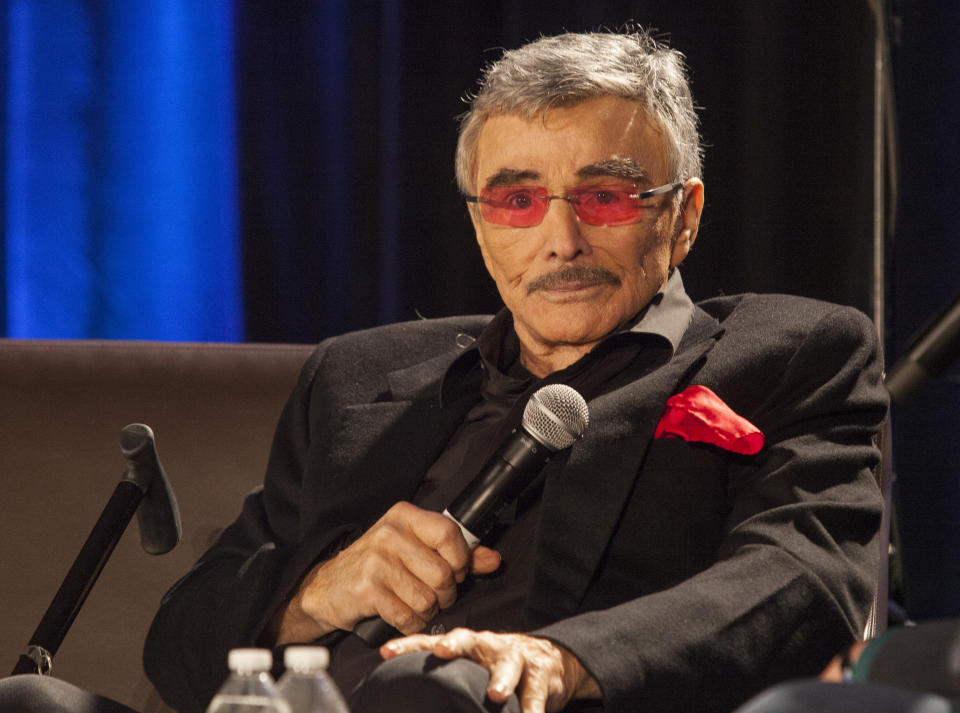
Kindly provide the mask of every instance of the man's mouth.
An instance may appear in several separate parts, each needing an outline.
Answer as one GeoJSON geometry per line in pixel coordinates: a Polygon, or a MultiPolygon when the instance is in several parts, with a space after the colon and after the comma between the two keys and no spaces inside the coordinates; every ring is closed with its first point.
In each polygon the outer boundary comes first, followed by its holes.
{"type": "Polygon", "coordinates": [[[578,265],[568,267],[542,275],[528,284],[526,293],[530,295],[537,291],[577,291],[604,284],[620,287],[621,282],[618,276],[605,268],[589,265],[578,265]]]}

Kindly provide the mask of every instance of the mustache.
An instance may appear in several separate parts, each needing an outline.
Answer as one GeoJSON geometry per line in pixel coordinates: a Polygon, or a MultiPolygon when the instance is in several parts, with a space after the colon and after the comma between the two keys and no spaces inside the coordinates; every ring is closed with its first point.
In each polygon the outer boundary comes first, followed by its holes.
{"type": "Polygon", "coordinates": [[[529,295],[539,290],[559,288],[569,283],[576,282],[592,284],[609,284],[615,286],[621,286],[621,281],[617,275],[604,268],[591,265],[578,265],[567,267],[542,275],[530,282],[527,288],[527,294],[529,295]]]}

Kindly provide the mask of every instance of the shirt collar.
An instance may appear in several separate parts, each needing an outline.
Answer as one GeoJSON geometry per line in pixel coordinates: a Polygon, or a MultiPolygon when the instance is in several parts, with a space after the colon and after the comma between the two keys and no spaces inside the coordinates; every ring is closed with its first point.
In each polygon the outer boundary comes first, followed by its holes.
{"type": "Polygon", "coordinates": [[[645,309],[641,311],[634,323],[622,329],[619,333],[650,334],[664,338],[671,345],[671,356],[675,354],[683,336],[692,321],[695,310],[694,305],[686,292],[678,269],[674,269],[661,289],[645,309]]]}
{"type": "MultiPolygon", "coordinates": [[[[686,292],[678,269],[673,269],[664,285],[632,322],[605,337],[597,346],[606,344],[612,341],[641,339],[650,335],[660,338],[670,347],[670,358],[676,353],[682,338],[693,318],[695,310],[694,305],[686,292]]],[[[471,384],[483,368],[497,368],[511,359],[507,352],[517,350],[512,315],[504,307],[488,324],[481,333],[478,339],[451,363],[444,375],[441,390],[441,403],[446,404],[472,390],[471,384]]]]}

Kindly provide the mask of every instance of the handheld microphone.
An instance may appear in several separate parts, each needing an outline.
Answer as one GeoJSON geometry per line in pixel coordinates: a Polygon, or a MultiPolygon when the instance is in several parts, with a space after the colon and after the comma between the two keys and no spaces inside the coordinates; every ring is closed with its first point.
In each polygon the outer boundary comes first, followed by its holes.
{"type": "MultiPolygon", "coordinates": [[[[514,502],[555,453],[571,446],[581,437],[590,420],[586,401],[575,389],[563,384],[549,384],[535,391],[526,404],[520,426],[513,430],[501,446],[484,465],[478,474],[442,513],[457,524],[471,549],[476,547],[493,526],[504,509],[514,502]]],[[[402,634],[379,617],[372,617],[358,623],[352,631],[370,646],[375,647],[402,634]]]]}

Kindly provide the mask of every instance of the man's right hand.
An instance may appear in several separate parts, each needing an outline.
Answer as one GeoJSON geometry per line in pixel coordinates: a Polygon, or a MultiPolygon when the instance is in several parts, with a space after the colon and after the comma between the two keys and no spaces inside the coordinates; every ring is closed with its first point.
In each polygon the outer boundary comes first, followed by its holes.
{"type": "Polygon", "coordinates": [[[480,545],[471,552],[457,524],[442,514],[424,510],[406,502],[398,502],[355,542],[332,558],[316,565],[306,573],[293,597],[276,613],[263,643],[275,645],[311,641],[336,629],[351,630],[359,620],[378,615],[404,634],[418,633],[440,610],[451,606],[457,598],[457,585],[470,573],[485,574],[495,571],[500,566],[500,554],[480,545]]]}

